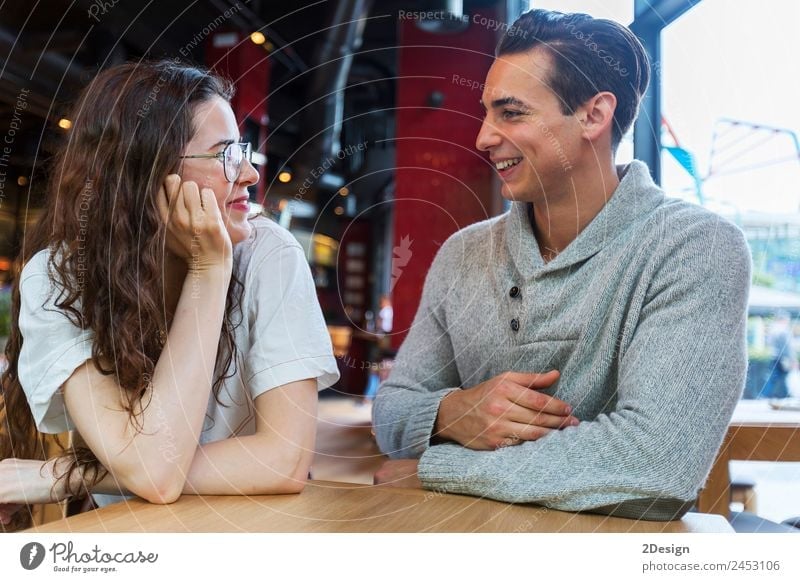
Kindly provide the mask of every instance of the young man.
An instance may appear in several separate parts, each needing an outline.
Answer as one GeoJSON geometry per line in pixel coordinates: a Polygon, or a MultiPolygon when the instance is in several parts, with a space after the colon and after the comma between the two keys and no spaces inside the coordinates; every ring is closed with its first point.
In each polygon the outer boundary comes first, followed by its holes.
{"type": "Polygon", "coordinates": [[[501,41],[481,98],[487,113],[476,143],[498,169],[504,197],[513,202],[510,212],[459,231],[443,245],[428,273],[419,310],[391,374],[378,393],[373,416],[379,445],[391,458],[376,475],[376,482],[482,496],[512,502],[532,502],[563,510],[585,510],[660,521],[678,518],[690,507],[707,475],[743,386],[747,361],[745,336],[750,257],[743,235],[735,226],[698,206],[666,198],[640,161],[615,168],[614,154],[623,134],[630,128],[649,79],[647,55],[634,35],[620,24],[583,15],[533,10],[521,16],[501,41]]]}

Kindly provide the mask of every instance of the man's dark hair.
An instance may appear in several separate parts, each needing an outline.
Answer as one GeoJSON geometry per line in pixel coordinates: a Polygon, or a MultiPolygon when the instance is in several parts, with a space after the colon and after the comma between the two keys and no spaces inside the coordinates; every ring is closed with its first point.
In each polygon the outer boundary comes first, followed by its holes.
{"type": "Polygon", "coordinates": [[[612,148],[615,149],[636,118],[639,103],[649,84],[649,59],[641,43],[629,29],[614,21],[594,18],[585,14],[568,14],[538,9],[523,13],[512,26],[508,28],[499,43],[495,53],[497,57],[508,54],[517,54],[541,47],[551,56],[553,64],[551,78],[544,80],[560,99],[563,114],[568,115],[599,92],[606,91],[613,93],[617,99],[612,131],[612,148]]]}

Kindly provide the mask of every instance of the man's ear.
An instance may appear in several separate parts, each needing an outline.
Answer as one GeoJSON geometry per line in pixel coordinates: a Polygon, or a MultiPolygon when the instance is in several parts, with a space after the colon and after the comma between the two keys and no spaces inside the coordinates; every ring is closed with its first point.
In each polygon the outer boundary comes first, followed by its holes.
{"type": "Polygon", "coordinates": [[[609,136],[612,134],[612,125],[614,121],[614,113],[616,108],[617,100],[614,94],[609,92],[599,92],[585,103],[579,107],[575,114],[583,129],[583,137],[591,141],[595,141],[606,132],[609,136]]]}

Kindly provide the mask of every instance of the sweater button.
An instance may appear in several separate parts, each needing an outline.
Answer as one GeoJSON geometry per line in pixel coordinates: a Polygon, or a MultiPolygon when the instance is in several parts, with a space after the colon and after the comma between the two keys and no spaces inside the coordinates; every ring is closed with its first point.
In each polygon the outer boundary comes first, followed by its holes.
{"type": "Polygon", "coordinates": [[[515,298],[519,296],[520,295],[520,291],[519,287],[515,286],[514,286],[510,289],[509,293],[510,297],[515,298]]]}
{"type": "Polygon", "coordinates": [[[515,318],[511,320],[510,325],[511,329],[516,333],[519,329],[519,321],[515,318]]]}

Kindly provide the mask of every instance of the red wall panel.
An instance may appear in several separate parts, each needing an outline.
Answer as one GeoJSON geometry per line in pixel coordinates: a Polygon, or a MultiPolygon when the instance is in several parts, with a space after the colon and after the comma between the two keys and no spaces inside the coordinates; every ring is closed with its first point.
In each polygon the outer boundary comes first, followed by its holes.
{"type": "MultiPolygon", "coordinates": [[[[492,170],[483,154],[475,149],[475,141],[483,115],[483,109],[479,103],[486,74],[492,61],[498,33],[489,27],[476,23],[475,15],[471,14],[468,29],[456,34],[432,34],[420,30],[412,20],[400,21],[400,36],[397,126],[397,172],[393,230],[394,242],[392,293],[394,308],[394,324],[393,347],[399,347],[416,313],[426,273],[436,253],[444,241],[457,230],[492,216],[492,170]],[[439,107],[432,106],[432,95],[438,94],[443,98],[439,107]]],[[[497,18],[493,11],[483,14],[489,19],[497,18]]]]}
{"type": "MultiPolygon", "coordinates": [[[[267,98],[269,83],[270,64],[268,58],[268,54],[261,45],[254,44],[247,35],[240,32],[227,31],[214,34],[208,40],[205,47],[205,55],[206,65],[234,82],[236,91],[231,104],[242,133],[248,130],[246,119],[257,130],[254,136],[246,135],[252,139],[254,150],[266,155],[267,98]]],[[[259,202],[263,200],[265,184],[265,168],[256,166],[261,175],[256,198],[259,202]]]]}

